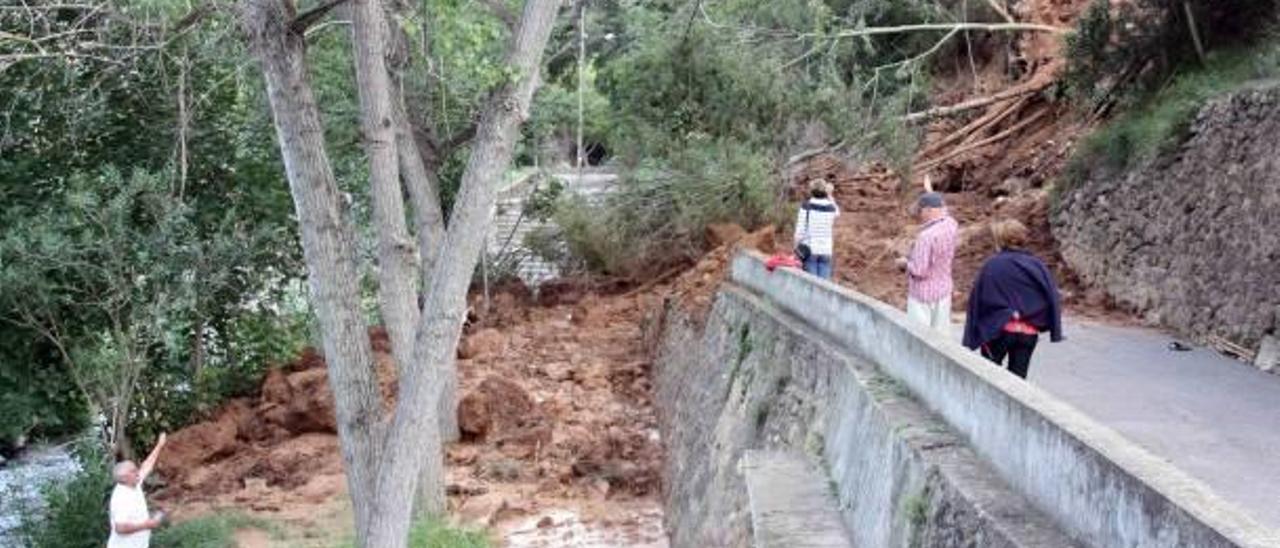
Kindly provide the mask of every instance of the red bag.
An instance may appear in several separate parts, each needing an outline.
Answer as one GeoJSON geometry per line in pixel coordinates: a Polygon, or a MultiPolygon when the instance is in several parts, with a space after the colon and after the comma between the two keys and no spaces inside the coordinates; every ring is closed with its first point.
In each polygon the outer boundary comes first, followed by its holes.
{"type": "Polygon", "coordinates": [[[778,254],[770,257],[765,264],[767,270],[771,272],[779,267],[800,268],[802,267],[802,263],[793,255],[789,254],[778,254]]]}

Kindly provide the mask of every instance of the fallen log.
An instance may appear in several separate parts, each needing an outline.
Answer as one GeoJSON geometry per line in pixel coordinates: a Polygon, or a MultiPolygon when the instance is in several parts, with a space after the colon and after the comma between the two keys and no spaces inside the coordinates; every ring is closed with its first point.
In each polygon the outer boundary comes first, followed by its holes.
{"type": "Polygon", "coordinates": [[[1045,90],[1053,84],[1052,80],[1046,82],[1012,89],[989,96],[971,100],[952,105],[937,107],[924,111],[905,115],[902,120],[908,123],[913,123],[934,118],[954,115],[990,105],[996,103],[1022,97],[1045,90]]]}
{"type": "Polygon", "coordinates": [[[982,116],[944,138],[930,145],[916,156],[916,162],[926,161],[928,157],[957,142],[966,142],[992,126],[998,124],[1025,106],[1028,102],[1026,96],[1020,100],[982,116]]]}
{"type": "Polygon", "coordinates": [[[914,166],[913,170],[920,171],[926,171],[934,168],[949,160],[966,153],[1000,141],[1009,137],[1048,114],[1049,108],[1038,112],[1015,125],[993,136],[971,144],[956,149],[938,158],[914,166]]]}

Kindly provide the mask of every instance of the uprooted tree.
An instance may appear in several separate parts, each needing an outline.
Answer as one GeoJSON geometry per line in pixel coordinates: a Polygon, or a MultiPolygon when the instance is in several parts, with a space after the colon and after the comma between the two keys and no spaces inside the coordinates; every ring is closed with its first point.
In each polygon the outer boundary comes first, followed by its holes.
{"type": "Polygon", "coordinates": [[[241,22],[263,73],[286,172],[297,211],[313,301],[321,331],[360,544],[381,547],[404,546],[418,486],[417,511],[438,514],[444,506],[442,453],[437,401],[448,381],[465,315],[465,295],[480,255],[496,194],[494,186],[511,161],[516,140],[538,82],[540,63],[560,3],[555,0],[527,0],[505,57],[511,77],[492,93],[480,116],[459,191],[438,248],[417,250],[406,226],[401,184],[412,198],[420,242],[431,239],[423,234],[439,234],[439,204],[430,175],[407,151],[403,99],[394,91],[387,65],[390,20],[378,0],[353,0],[350,8],[363,127],[370,167],[370,193],[379,240],[381,307],[388,326],[399,377],[399,395],[392,417],[384,416],[374,373],[372,353],[361,314],[354,229],[329,161],[319,113],[306,70],[306,28],[337,1],[298,15],[292,0],[244,0],[241,22]],[[420,310],[415,306],[416,272],[421,272],[425,298],[420,310]]]}

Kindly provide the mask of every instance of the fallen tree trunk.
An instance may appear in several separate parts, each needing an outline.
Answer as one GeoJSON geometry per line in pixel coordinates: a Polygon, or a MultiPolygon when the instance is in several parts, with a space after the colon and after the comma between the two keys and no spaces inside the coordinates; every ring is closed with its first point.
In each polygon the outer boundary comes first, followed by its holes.
{"type": "Polygon", "coordinates": [[[906,115],[901,119],[905,122],[912,123],[939,117],[951,116],[1000,102],[1017,98],[1040,92],[1051,86],[1054,82],[1050,81],[1045,83],[1015,88],[986,97],[979,98],[953,105],[937,107],[924,111],[906,115]]]}
{"type": "Polygon", "coordinates": [[[976,119],[965,126],[931,145],[916,155],[916,162],[922,162],[943,149],[954,144],[966,142],[1002,121],[1015,112],[1021,109],[1026,103],[1026,97],[1019,101],[1003,107],[976,119]]]}
{"type": "Polygon", "coordinates": [[[995,135],[969,145],[958,148],[938,158],[916,165],[913,169],[917,171],[928,171],[947,161],[964,154],[983,147],[996,143],[1009,137],[1045,116],[1050,110],[1042,110],[1011,127],[995,135]]]}

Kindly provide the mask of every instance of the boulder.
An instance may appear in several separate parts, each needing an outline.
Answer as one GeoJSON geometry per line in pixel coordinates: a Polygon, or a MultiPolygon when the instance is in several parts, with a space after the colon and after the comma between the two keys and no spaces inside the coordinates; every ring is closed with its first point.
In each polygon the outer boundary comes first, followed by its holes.
{"type": "Polygon", "coordinates": [[[716,247],[733,244],[744,238],[747,234],[746,230],[734,223],[713,223],[706,226],[706,238],[711,247],[716,247]]]}
{"type": "Polygon", "coordinates": [[[476,359],[498,355],[506,350],[506,338],[500,331],[490,328],[485,328],[464,338],[458,346],[457,357],[461,359],[476,359]]]}
{"type": "Polygon", "coordinates": [[[465,435],[483,438],[492,435],[505,435],[524,425],[537,421],[541,415],[537,410],[531,397],[518,384],[493,375],[483,380],[479,386],[462,397],[458,407],[458,422],[461,432],[465,435]]]}

